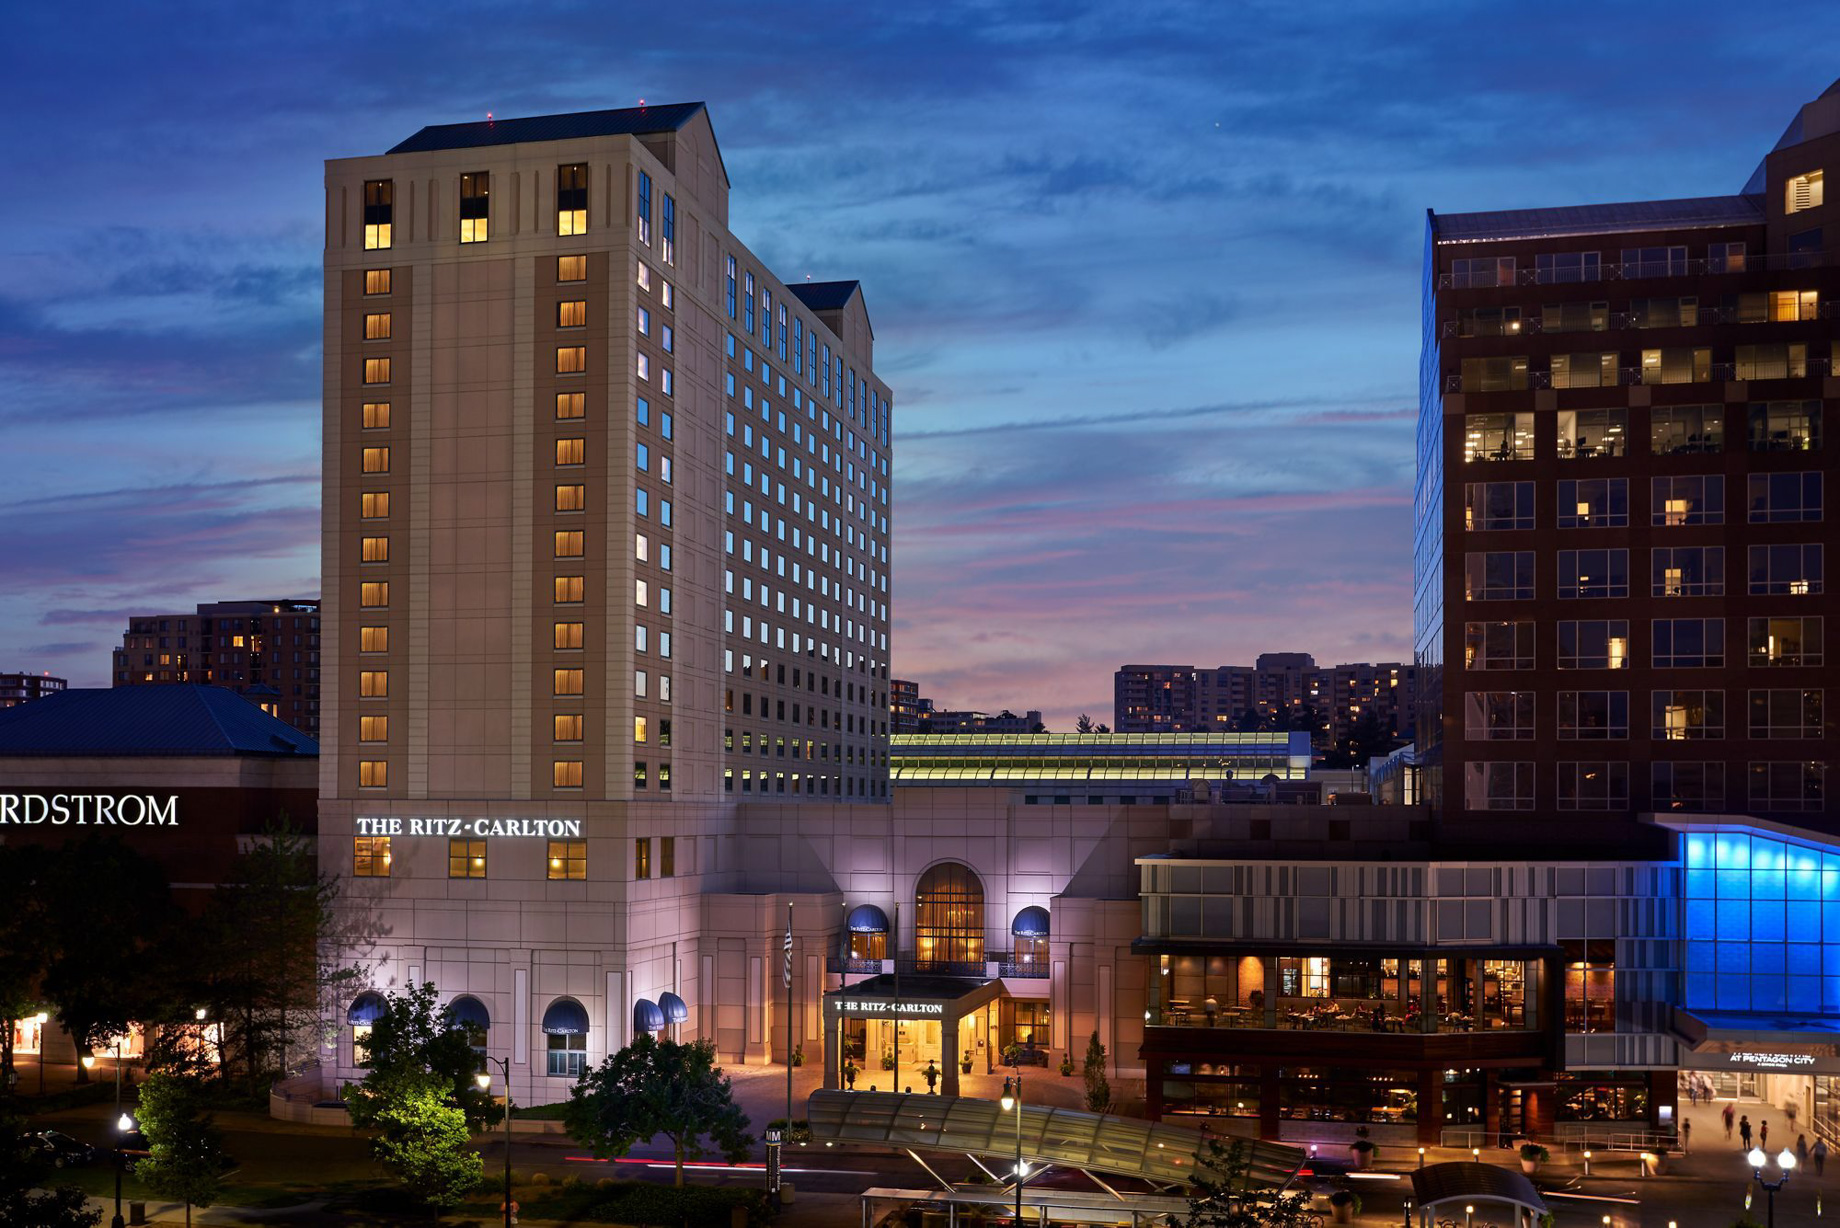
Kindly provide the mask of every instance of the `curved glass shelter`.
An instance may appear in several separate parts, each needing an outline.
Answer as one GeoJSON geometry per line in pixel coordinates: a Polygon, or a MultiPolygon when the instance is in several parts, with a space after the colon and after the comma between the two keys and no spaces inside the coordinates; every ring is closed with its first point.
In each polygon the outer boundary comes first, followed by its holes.
{"type": "Polygon", "coordinates": [[[1251,733],[1226,732],[1197,734],[987,734],[897,735],[890,738],[890,776],[898,784],[1027,786],[1238,781],[1255,783],[1273,775],[1282,780],[1306,780],[1311,760],[1309,734],[1278,731],[1251,733]]]}

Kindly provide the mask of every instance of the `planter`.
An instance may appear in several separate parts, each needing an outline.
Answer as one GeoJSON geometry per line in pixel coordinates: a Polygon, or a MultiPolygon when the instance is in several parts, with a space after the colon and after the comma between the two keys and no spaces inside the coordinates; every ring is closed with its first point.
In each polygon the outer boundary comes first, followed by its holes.
{"type": "Polygon", "coordinates": [[[1519,1161],[1522,1172],[1526,1175],[1532,1176],[1538,1172],[1541,1163],[1536,1159],[1531,1159],[1523,1158],[1519,1161]]]}
{"type": "Polygon", "coordinates": [[[1349,1224],[1353,1222],[1355,1211],[1353,1202],[1338,1204],[1331,1202],[1331,1221],[1338,1224],[1349,1224]]]}
{"type": "Polygon", "coordinates": [[[1356,1170],[1363,1170],[1368,1168],[1374,1160],[1375,1148],[1369,1145],[1364,1147],[1360,1146],[1351,1146],[1349,1150],[1351,1158],[1351,1167],[1356,1170]]]}

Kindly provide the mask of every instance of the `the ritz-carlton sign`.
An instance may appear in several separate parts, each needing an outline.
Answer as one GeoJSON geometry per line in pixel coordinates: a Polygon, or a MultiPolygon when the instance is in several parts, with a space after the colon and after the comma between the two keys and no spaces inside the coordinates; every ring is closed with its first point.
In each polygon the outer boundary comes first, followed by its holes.
{"type": "Polygon", "coordinates": [[[49,825],[77,825],[178,826],[177,795],[27,794],[0,793],[0,824],[49,825]]]}
{"type": "Polygon", "coordinates": [[[355,819],[357,836],[507,837],[522,838],[577,839],[582,838],[582,819],[414,818],[382,817],[359,817],[355,819]]]}

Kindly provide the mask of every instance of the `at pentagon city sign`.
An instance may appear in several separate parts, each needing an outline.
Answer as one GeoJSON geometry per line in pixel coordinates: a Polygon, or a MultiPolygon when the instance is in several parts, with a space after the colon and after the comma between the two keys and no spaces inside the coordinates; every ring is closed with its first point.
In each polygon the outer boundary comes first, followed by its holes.
{"type": "Polygon", "coordinates": [[[0,824],[49,825],[80,825],[177,826],[177,795],[161,797],[154,795],[51,794],[47,795],[0,793],[0,824]]]}

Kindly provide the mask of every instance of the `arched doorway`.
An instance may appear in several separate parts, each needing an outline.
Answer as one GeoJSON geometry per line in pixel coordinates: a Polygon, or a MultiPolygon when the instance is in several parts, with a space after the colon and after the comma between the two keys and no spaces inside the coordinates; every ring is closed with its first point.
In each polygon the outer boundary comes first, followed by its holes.
{"type": "Polygon", "coordinates": [[[984,894],[979,876],[966,865],[955,862],[942,862],[923,872],[916,889],[915,953],[917,970],[963,975],[983,976],[985,955],[984,894]]]}

